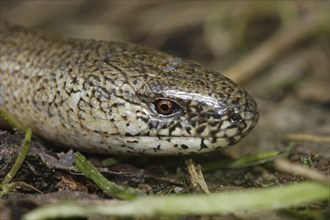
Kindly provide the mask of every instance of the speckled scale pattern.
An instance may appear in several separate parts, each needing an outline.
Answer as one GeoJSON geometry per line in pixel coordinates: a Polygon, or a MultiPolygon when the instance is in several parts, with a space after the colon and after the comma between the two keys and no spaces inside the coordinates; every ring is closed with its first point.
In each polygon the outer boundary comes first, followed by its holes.
{"type": "Polygon", "coordinates": [[[14,115],[22,125],[31,127],[35,135],[61,145],[91,152],[118,154],[145,155],[155,156],[200,153],[221,149],[237,142],[249,132],[257,123],[258,113],[255,101],[249,94],[224,76],[195,62],[181,59],[153,49],[129,43],[73,39],[46,34],[37,30],[22,27],[2,22],[0,26],[0,107],[14,115]],[[161,115],[155,110],[154,103],[160,99],[170,100],[180,105],[180,110],[170,115],[161,115]]]}

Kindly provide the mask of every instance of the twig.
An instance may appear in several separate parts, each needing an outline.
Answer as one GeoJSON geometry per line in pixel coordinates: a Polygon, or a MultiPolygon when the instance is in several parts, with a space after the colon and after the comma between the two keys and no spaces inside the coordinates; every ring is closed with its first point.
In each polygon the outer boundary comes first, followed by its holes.
{"type": "Polygon", "coordinates": [[[295,175],[301,176],[306,178],[320,182],[325,184],[330,185],[330,177],[323,174],[315,170],[310,169],[297,164],[292,163],[284,159],[280,158],[274,161],[275,166],[278,170],[295,175]]]}
{"type": "Polygon", "coordinates": [[[277,57],[281,54],[289,49],[294,45],[310,36],[314,33],[318,31],[323,28],[327,28],[328,25],[326,13],[321,12],[318,14],[312,14],[305,17],[281,29],[269,39],[263,43],[246,57],[239,62],[235,65],[227,70],[223,71],[223,74],[227,76],[237,83],[242,83],[253,77],[256,74],[272,62],[277,57]]]}
{"type": "Polygon", "coordinates": [[[199,192],[201,191],[205,193],[210,193],[207,185],[203,176],[203,174],[200,168],[196,168],[196,166],[191,158],[187,159],[186,158],[185,163],[187,168],[188,174],[188,180],[193,190],[199,192]]]}
{"type": "Polygon", "coordinates": [[[286,139],[290,141],[296,141],[307,142],[324,143],[330,143],[330,137],[328,136],[317,135],[307,134],[290,134],[286,136],[286,139]]]}

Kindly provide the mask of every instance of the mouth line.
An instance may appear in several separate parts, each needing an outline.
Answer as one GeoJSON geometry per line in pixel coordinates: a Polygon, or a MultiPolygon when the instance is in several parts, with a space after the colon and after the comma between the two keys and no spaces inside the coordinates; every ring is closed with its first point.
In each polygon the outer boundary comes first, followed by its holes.
{"type": "Polygon", "coordinates": [[[220,137],[204,136],[145,136],[147,135],[139,136],[128,136],[122,135],[124,136],[119,135],[115,135],[113,136],[125,138],[130,138],[134,139],[135,138],[149,138],[156,139],[154,138],[161,139],[169,139],[173,138],[178,139],[176,138],[189,139],[227,139],[231,137],[220,137]]]}

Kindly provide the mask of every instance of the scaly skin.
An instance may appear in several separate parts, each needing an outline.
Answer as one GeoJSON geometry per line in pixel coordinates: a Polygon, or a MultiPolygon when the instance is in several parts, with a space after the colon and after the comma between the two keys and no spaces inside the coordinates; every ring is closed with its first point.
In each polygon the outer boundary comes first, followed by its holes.
{"type": "Polygon", "coordinates": [[[192,61],[183,60],[153,49],[129,43],[73,39],[54,36],[30,29],[1,22],[0,27],[0,107],[14,115],[23,126],[32,128],[34,134],[44,139],[69,147],[92,152],[115,154],[148,155],[153,156],[199,153],[214,151],[235,143],[248,133],[257,124],[258,114],[255,101],[249,94],[227,78],[192,61]],[[172,110],[169,114],[165,114],[156,107],[164,100],[172,110]]]}

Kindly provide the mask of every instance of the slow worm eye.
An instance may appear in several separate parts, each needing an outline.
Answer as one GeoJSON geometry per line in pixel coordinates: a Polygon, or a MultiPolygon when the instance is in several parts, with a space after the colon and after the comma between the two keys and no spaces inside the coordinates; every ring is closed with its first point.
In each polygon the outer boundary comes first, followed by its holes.
{"type": "Polygon", "coordinates": [[[154,104],[156,111],[160,114],[165,115],[169,115],[173,113],[178,111],[180,109],[179,105],[174,102],[170,100],[162,99],[158,100],[156,100],[154,104]]]}

